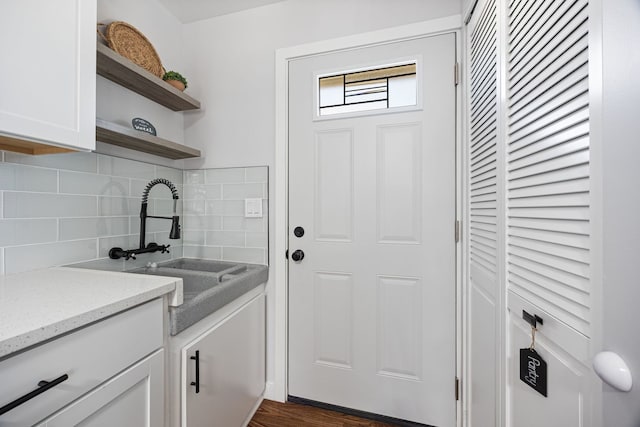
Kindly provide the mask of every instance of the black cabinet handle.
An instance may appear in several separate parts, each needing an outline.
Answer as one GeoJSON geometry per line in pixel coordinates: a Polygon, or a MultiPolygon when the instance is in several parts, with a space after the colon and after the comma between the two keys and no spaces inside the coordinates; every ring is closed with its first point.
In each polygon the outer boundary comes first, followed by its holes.
{"type": "Polygon", "coordinates": [[[70,377],[66,374],[65,374],[51,381],[38,381],[38,388],[1,407],[0,408],[0,416],[8,412],[32,399],[41,394],[65,381],[70,377]]]}
{"type": "Polygon", "coordinates": [[[195,382],[191,382],[190,386],[195,386],[195,394],[199,393],[200,387],[200,372],[199,366],[200,362],[199,355],[199,350],[196,350],[195,355],[196,356],[191,356],[190,359],[195,361],[195,382]]]}

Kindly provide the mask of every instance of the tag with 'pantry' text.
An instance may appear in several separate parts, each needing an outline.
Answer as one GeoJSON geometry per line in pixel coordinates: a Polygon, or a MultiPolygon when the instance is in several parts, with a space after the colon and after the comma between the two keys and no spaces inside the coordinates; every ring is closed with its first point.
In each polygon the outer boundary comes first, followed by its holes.
{"type": "Polygon", "coordinates": [[[527,348],[525,349],[520,349],[520,379],[543,396],[547,397],[547,363],[542,358],[534,349],[527,348]]]}

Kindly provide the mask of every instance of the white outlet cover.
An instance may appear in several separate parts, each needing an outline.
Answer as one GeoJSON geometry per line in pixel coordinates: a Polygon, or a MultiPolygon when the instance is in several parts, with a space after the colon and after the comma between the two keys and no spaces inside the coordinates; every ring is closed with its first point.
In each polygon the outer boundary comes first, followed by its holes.
{"type": "Polygon", "coordinates": [[[260,218],[263,216],[262,209],[262,199],[258,198],[253,198],[249,199],[245,199],[245,218],[260,218]]]}

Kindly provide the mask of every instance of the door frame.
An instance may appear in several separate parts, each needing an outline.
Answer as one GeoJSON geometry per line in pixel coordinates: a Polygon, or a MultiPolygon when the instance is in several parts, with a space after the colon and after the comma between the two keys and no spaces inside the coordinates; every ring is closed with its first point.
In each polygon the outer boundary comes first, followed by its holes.
{"type": "MultiPolygon", "coordinates": [[[[272,210],[275,221],[273,234],[275,255],[271,259],[271,266],[274,271],[274,281],[271,296],[274,300],[273,334],[273,380],[266,383],[265,398],[282,402],[287,400],[288,364],[288,261],[284,256],[288,248],[288,199],[289,195],[288,182],[289,173],[288,164],[288,113],[289,103],[288,78],[289,62],[296,59],[346,50],[380,45],[447,33],[456,33],[456,61],[460,64],[462,56],[462,18],[460,14],[447,17],[334,39],[310,43],[276,50],[275,56],[275,146],[274,173],[275,177],[272,210]]],[[[467,256],[460,239],[456,245],[456,376],[462,380],[463,352],[462,270],[463,258],[467,256]]],[[[462,220],[462,118],[461,113],[463,85],[461,80],[456,89],[456,178],[456,218],[462,220]]],[[[457,424],[462,425],[461,401],[457,402],[457,424]]]]}

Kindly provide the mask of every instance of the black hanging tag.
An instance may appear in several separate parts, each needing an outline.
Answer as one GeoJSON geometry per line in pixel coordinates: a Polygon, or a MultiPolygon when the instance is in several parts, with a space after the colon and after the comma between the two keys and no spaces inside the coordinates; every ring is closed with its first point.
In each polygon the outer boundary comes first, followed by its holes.
{"type": "Polygon", "coordinates": [[[524,349],[520,349],[520,379],[543,396],[547,397],[547,364],[537,352],[534,349],[526,348],[524,349]]]}

